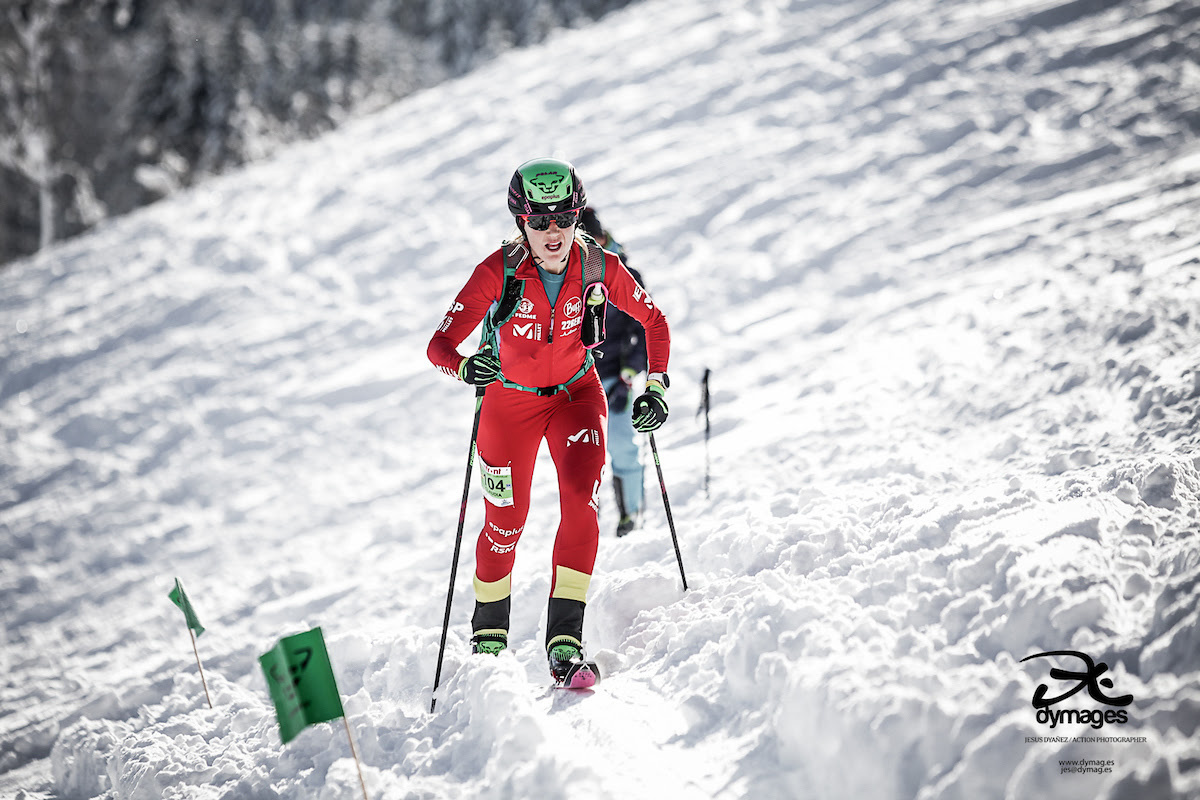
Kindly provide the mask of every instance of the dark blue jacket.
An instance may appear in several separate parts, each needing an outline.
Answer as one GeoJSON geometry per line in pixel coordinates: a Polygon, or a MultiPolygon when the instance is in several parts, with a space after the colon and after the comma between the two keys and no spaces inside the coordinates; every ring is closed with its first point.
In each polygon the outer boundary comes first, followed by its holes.
{"type": "MultiPolygon", "coordinates": [[[[647,369],[647,361],[644,332],[640,323],[618,309],[610,302],[607,306],[605,326],[606,334],[604,342],[595,349],[597,373],[606,384],[608,379],[618,377],[623,369],[628,367],[640,372],[647,369]]],[[[623,410],[628,403],[628,386],[619,380],[608,396],[609,408],[613,410],[623,410]]],[[[626,264],[635,279],[645,288],[644,282],[640,273],[626,264]]]]}

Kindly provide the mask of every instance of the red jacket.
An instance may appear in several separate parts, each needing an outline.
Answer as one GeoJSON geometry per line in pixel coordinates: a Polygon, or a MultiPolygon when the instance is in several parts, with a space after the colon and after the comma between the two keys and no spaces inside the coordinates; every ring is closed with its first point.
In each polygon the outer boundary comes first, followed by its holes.
{"type": "MultiPolygon", "coordinates": [[[[526,281],[523,298],[511,320],[496,331],[503,378],[531,388],[555,386],[570,381],[584,365],[586,351],[580,338],[583,316],[582,246],[576,241],[571,249],[566,278],[553,309],[531,258],[527,256],[516,269],[516,279],[526,281]]],[[[500,248],[480,263],[449,309],[426,349],[431,362],[455,378],[462,358],[456,347],[471,333],[502,295],[504,279],[503,252],[500,248]]],[[[645,329],[649,372],[667,372],[670,344],[668,323],[644,288],[631,275],[617,255],[605,251],[605,283],[611,303],[639,321],[645,329]]]]}

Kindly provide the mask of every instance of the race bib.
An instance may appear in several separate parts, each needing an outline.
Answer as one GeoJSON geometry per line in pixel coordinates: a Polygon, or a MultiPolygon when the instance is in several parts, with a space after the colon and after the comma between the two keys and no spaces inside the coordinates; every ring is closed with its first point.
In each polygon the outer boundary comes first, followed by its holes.
{"type": "Polygon", "coordinates": [[[481,482],[485,498],[496,507],[507,507],[514,505],[511,471],[511,466],[494,467],[489,465],[480,456],[479,461],[481,482]]]}

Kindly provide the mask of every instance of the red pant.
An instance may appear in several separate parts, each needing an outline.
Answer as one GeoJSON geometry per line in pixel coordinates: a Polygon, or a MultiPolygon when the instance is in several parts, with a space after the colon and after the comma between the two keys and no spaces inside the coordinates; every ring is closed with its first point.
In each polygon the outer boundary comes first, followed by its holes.
{"type": "Polygon", "coordinates": [[[498,503],[487,497],[485,521],[476,546],[476,582],[492,583],[509,577],[515,560],[515,548],[528,516],[533,469],[541,440],[545,437],[558,474],[561,516],[553,551],[554,575],[550,594],[554,598],[559,576],[565,574],[559,567],[590,577],[598,549],[598,496],[605,453],[607,403],[603,388],[593,369],[565,390],[547,397],[493,383],[486,391],[482,405],[477,445],[480,472],[502,484],[505,468],[511,468],[511,499],[501,498],[498,503]]]}

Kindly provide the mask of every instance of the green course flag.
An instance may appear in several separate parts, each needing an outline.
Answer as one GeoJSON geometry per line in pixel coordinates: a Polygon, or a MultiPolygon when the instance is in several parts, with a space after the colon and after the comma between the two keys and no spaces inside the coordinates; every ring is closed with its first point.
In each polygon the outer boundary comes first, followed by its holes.
{"type": "Polygon", "coordinates": [[[200,623],[182,586],[181,582],[176,577],[175,587],[168,595],[169,599],[183,611],[192,643],[200,676],[207,700],[210,708],[212,708],[212,704],[198,651],[196,644],[196,637],[204,632],[204,628],[200,623]]]}
{"type": "Polygon", "coordinates": [[[309,631],[280,639],[276,646],[259,658],[275,708],[283,742],[287,743],[307,726],[344,717],[344,711],[321,630],[318,626],[309,631]]]}
{"type": "Polygon", "coordinates": [[[175,588],[170,592],[168,596],[171,601],[182,610],[185,616],[187,627],[195,632],[197,636],[203,633],[205,629],[200,623],[190,602],[178,578],[175,578],[175,588]]]}

